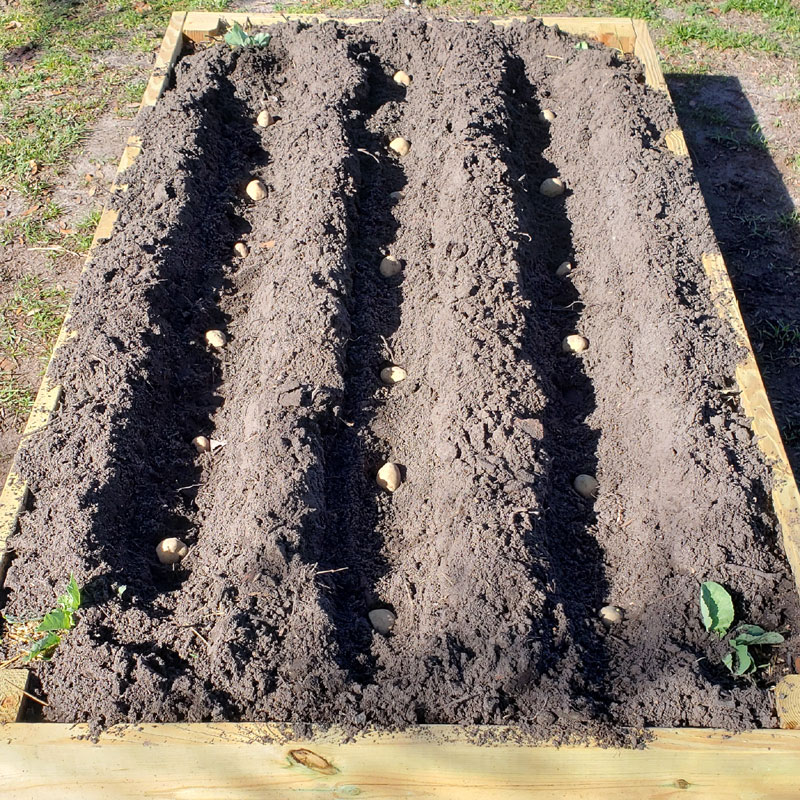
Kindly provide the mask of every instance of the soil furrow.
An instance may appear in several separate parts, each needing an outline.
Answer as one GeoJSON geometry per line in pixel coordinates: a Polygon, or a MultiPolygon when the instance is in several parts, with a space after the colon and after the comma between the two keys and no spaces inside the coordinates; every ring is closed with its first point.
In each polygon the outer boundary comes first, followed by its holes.
{"type": "MultiPolygon", "coordinates": [[[[553,486],[553,462],[565,472],[564,448],[553,444],[564,435],[572,442],[572,459],[589,469],[595,437],[584,435],[574,407],[564,412],[550,373],[563,367],[557,355],[561,335],[541,326],[554,291],[544,250],[563,256],[569,253],[569,226],[563,218],[514,190],[527,171],[546,168],[526,132],[537,112],[522,92],[500,36],[472,30],[456,42],[447,35],[431,36],[425,59],[391,65],[413,73],[402,134],[412,138],[412,153],[401,162],[409,181],[396,212],[400,222],[394,247],[405,262],[401,321],[392,344],[397,361],[409,370],[408,380],[389,390],[372,426],[379,437],[392,443],[391,455],[405,466],[407,482],[392,498],[381,524],[390,569],[381,583],[381,598],[398,612],[398,622],[390,640],[375,639],[381,684],[394,687],[390,715],[406,714],[407,721],[448,722],[456,718],[495,723],[520,716],[548,723],[557,715],[598,712],[586,698],[585,682],[596,691],[602,682],[601,657],[594,664],[585,649],[599,646],[592,628],[585,636],[586,605],[604,590],[593,541],[583,533],[591,510],[566,487],[553,486]],[[554,497],[568,501],[574,518],[568,547],[561,545],[564,511],[548,537],[548,509],[554,497]],[[595,591],[565,603],[572,582],[592,577],[595,591]],[[571,687],[573,707],[558,708],[551,683],[571,687]],[[526,155],[516,159],[510,152],[519,138],[527,140],[526,155]],[[577,547],[585,549],[584,567],[575,567],[572,555],[577,547]],[[477,48],[483,56],[480,72],[468,68],[477,48]]],[[[380,694],[380,685],[366,692],[380,694]]]]}
{"type": "MultiPolygon", "coordinates": [[[[268,199],[245,210],[249,254],[231,278],[232,289],[221,305],[230,314],[232,341],[225,354],[224,406],[214,421],[217,436],[228,443],[204,472],[205,486],[198,500],[201,528],[189,579],[175,617],[202,630],[209,645],[195,667],[199,679],[215,693],[228,693],[239,717],[254,712],[263,718],[304,720],[319,716],[320,707],[334,718],[345,701],[344,678],[333,665],[343,660],[336,609],[323,582],[315,576],[345,542],[330,522],[333,512],[327,505],[326,486],[331,479],[325,441],[340,427],[345,389],[345,346],[352,333],[345,300],[351,289],[353,258],[347,236],[358,169],[345,128],[351,106],[363,93],[364,74],[334,29],[328,28],[309,49],[303,35],[276,38],[270,54],[241,58],[231,79],[249,100],[248,116],[254,120],[265,97],[277,97],[270,107],[282,120],[262,133],[269,162],[259,173],[269,191],[268,199]],[[255,90],[248,76],[265,72],[276,52],[285,69],[255,90]],[[326,115],[315,115],[321,97],[326,99],[326,115]]],[[[187,633],[186,649],[198,648],[187,633]]]]}

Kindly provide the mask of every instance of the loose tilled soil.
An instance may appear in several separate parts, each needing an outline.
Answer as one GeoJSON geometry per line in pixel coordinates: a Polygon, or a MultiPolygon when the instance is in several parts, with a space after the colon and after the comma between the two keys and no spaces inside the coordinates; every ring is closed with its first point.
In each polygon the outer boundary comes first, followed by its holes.
{"type": "Polygon", "coordinates": [[[645,87],[640,65],[604,48],[576,49],[575,40],[534,23],[497,27],[393,18],[363,27],[280,25],[266,51],[209,48],[181,59],[171,91],[139,120],[144,152],[128,172],[113,238],[99,246],[76,294],[72,337],[55,358],[54,377],[64,384],[64,403],[47,430],[27,443],[17,462],[33,488],[6,582],[8,614],[41,615],[73,571],[90,599],[51,662],[34,664],[46,719],[64,721],[277,720],[394,728],[416,723],[515,723],[535,737],[634,739],[641,725],[746,727],[775,725],[767,683],[780,675],[795,649],[799,606],[769,502],[769,477],[732,387],[737,348],[713,308],[699,256],[716,248],[691,165],[666,149],[663,134],[678,125],[666,97],[645,87]],[[787,645],[774,648],[767,681],[733,680],[719,661],[725,650],[699,621],[698,584],[712,578],[733,592],[739,618],[787,633],[787,645]],[[154,545],[168,534],[184,538],[191,552],[176,569],[158,564],[154,545]],[[375,472],[386,459],[401,464],[405,483],[392,495],[376,487],[375,472]],[[394,610],[398,621],[388,637],[373,631],[366,615],[377,606],[394,610]],[[593,503],[570,486],[578,473],[597,474],[602,489],[593,503]],[[202,433],[228,442],[216,455],[197,455],[190,440],[202,433]],[[203,333],[212,327],[227,330],[231,343],[219,354],[204,346],[203,333]],[[578,331],[591,342],[585,354],[562,354],[561,339],[578,331]],[[247,203],[240,189],[259,176],[270,192],[260,204],[247,203]],[[408,369],[408,380],[386,388],[378,373],[389,362],[408,369]],[[538,184],[559,174],[569,187],[565,197],[544,198],[538,184]],[[624,622],[609,629],[597,617],[607,602],[625,609],[624,622]],[[387,279],[376,268],[389,251],[405,264],[401,275],[387,279]],[[392,155],[386,144],[400,134],[413,143],[404,159],[392,155]],[[253,122],[264,106],[281,118],[264,130],[253,122]],[[407,90],[391,80],[396,68],[414,76],[407,90]],[[566,281],[553,273],[567,259],[577,268],[566,281]],[[550,126],[537,118],[543,107],[558,115],[550,126]],[[248,243],[247,258],[232,255],[237,240],[248,243]]]}

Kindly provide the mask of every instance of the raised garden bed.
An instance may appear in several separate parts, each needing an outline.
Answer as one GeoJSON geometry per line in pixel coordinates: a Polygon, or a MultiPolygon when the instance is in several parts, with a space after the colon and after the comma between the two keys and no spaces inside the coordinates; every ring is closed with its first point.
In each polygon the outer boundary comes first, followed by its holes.
{"type": "MultiPolygon", "coordinates": [[[[204,47],[235,20],[273,26],[285,17],[175,14],[123,163],[116,200],[101,222],[94,249],[3,498],[7,614],[20,619],[43,614],[74,571],[89,600],[50,661],[33,664],[28,720],[7,725],[0,757],[11,789],[24,797],[102,772],[101,791],[141,796],[151,785],[182,796],[283,797],[292,788],[389,797],[413,787],[423,796],[483,796],[494,789],[600,797],[634,781],[636,794],[713,784],[718,793],[762,789],[765,771],[777,796],[797,785],[798,734],[771,728],[796,726],[797,624],[798,495],[645,26],[632,20],[544,20],[610,46],[596,49],[534,22],[427,24],[412,18],[316,25],[280,24],[264,51],[204,47]],[[726,649],[700,622],[697,592],[703,580],[721,581],[733,592],[738,618],[786,635],[754,682],[732,677],[721,663],[726,649]],[[175,567],[158,563],[155,545],[168,535],[182,538],[190,551],[175,567]],[[392,494],[375,485],[384,461],[399,463],[403,484],[392,494]],[[600,479],[596,500],[578,495],[572,483],[583,472],[600,479]],[[397,616],[388,636],[372,629],[368,613],[380,608],[397,616]],[[409,376],[393,387],[381,383],[381,369],[401,364],[409,376]],[[214,453],[196,453],[191,440],[201,434],[225,441],[214,453]],[[540,194],[541,181],[559,175],[567,185],[561,197],[540,194]],[[570,334],[586,337],[588,350],[564,353],[561,342],[570,334]],[[598,612],[609,603],[622,609],[623,622],[605,625],[598,612]],[[208,329],[224,330],[229,342],[219,350],[203,342],[208,329]],[[401,273],[387,277],[378,267],[387,254],[400,258],[401,273]],[[398,158],[387,145],[397,136],[410,140],[410,153],[398,158]],[[267,197],[253,203],[243,187],[261,179],[267,197]],[[264,108],[279,119],[267,127],[255,123],[264,108]],[[391,79],[398,68],[413,77],[407,88],[391,79]]],[[[28,670],[5,670],[7,718],[17,718],[28,670]]]]}

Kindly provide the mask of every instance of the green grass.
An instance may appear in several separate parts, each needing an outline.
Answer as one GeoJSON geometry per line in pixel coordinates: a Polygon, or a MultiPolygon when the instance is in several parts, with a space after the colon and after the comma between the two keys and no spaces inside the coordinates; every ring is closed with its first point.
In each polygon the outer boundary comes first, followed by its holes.
{"type": "Polygon", "coordinates": [[[12,296],[0,309],[0,351],[3,356],[16,359],[35,353],[42,353],[47,357],[56,341],[67,306],[68,298],[66,291],[62,287],[46,285],[42,279],[34,276],[26,276],[19,281],[12,296]]]}
{"type": "Polygon", "coordinates": [[[24,418],[30,411],[33,405],[34,395],[30,388],[23,385],[15,375],[7,373],[4,369],[0,374],[0,419],[10,416],[16,419],[24,418]]]}
{"type": "MultiPolygon", "coordinates": [[[[151,0],[143,13],[137,12],[133,0],[120,0],[112,5],[96,0],[78,3],[61,0],[19,0],[18,6],[6,8],[0,16],[0,51],[7,59],[0,76],[0,186],[16,189],[27,201],[44,205],[61,169],[94,122],[121,96],[126,97],[142,83],[132,81],[136,67],[110,68],[103,63],[102,54],[111,51],[156,50],[174,4],[165,0],[151,0]],[[18,63],[8,61],[9,54],[21,47],[30,48],[34,58],[18,63]]],[[[44,241],[43,232],[34,224],[47,222],[46,214],[35,214],[21,232],[24,236],[33,235],[36,243],[44,241]]],[[[227,0],[193,0],[181,7],[202,7],[211,10],[227,7],[227,0]]]]}
{"type": "Polygon", "coordinates": [[[776,222],[779,228],[784,231],[790,231],[796,229],[800,229],[800,211],[793,209],[776,216],[776,222]]]}
{"type": "Polygon", "coordinates": [[[778,32],[793,34],[800,33],[800,9],[790,0],[727,0],[722,6],[722,11],[726,13],[732,11],[736,11],[747,14],[758,15],[773,22],[773,29],[778,32]]]}
{"type": "Polygon", "coordinates": [[[761,327],[762,338],[783,353],[787,353],[795,351],[800,345],[800,326],[778,319],[778,320],[766,320],[761,327]]]}
{"type": "Polygon", "coordinates": [[[712,49],[720,50],[741,49],[753,50],[766,53],[781,53],[783,49],[779,41],[769,36],[724,27],[716,22],[705,18],[698,18],[675,23],[668,26],[666,34],[662,41],[667,47],[677,47],[692,44],[702,44],[712,49]]]}

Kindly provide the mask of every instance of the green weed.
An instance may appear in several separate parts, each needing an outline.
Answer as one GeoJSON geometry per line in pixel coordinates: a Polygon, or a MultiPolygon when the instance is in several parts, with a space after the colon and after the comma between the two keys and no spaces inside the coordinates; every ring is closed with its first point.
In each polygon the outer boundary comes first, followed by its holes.
{"type": "MultiPolygon", "coordinates": [[[[723,657],[722,662],[734,676],[741,676],[754,673],[768,664],[756,664],[751,647],[759,648],[783,643],[784,637],[780,633],[767,631],[759,626],[751,624],[740,623],[727,643],[731,650],[723,657]]],[[[732,598],[727,590],[719,582],[707,581],[700,585],[700,601],[701,619],[706,630],[715,633],[721,638],[727,635],[734,621],[735,616],[732,598]]]]}
{"type": "Polygon", "coordinates": [[[70,576],[65,593],[58,597],[54,607],[41,618],[34,620],[18,620],[4,616],[7,630],[7,638],[23,647],[15,658],[27,662],[34,660],[49,660],[60,643],[64,635],[75,626],[75,614],[80,610],[82,599],[81,592],[73,575],[70,576]]]}

